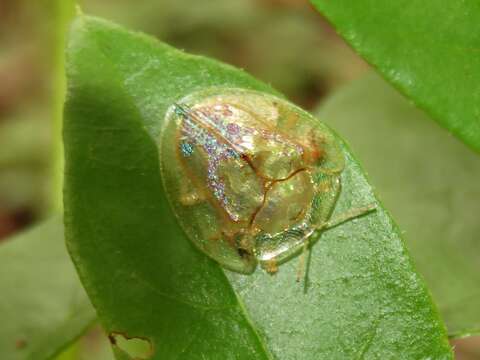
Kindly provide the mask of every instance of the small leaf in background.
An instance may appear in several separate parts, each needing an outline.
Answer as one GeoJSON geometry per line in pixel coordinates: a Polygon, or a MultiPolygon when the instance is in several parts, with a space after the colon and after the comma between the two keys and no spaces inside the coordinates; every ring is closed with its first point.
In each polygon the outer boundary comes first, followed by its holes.
{"type": "Polygon", "coordinates": [[[314,5],[335,27],[340,35],[361,55],[369,62],[386,78],[441,124],[475,150],[480,152],[480,93],[478,84],[480,83],[480,38],[478,34],[480,23],[480,3],[474,0],[458,1],[440,1],[430,0],[413,2],[408,0],[385,1],[381,0],[359,0],[355,1],[343,0],[310,0],[314,5]]]}
{"type": "Polygon", "coordinates": [[[460,336],[472,333],[480,334],[480,271],[480,245],[478,238],[480,227],[478,212],[480,188],[476,179],[480,178],[480,158],[453,138],[430,122],[427,116],[417,109],[384,81],[373,75],[355,83],[333,96],[319,109],[318,116],[342,133],[363,162],[373,183],[377,185],[377,192],[406,232],[405,237],[419,270],[426,280],[446,322],[450,334],[460,336]]]}
{"type": "Polygon", "coordinates": [[[60,351],[82,334],[95,319],[96,315],[79,281],[65,248],[63,236],[63,226],[61,217],[55,217],[39,226],[8,240],[0,246],[0,317],[1,321],[0,332],[0,353],[2,359],[15,360],[38,360],[49,359],[60,351]]]}
{"type": "MultiPolygon", "coordinates": [[[[154,350],[153,359],[276,359],[361,358],[448,359],[452,356],[443,325],[420,278],[416,273],[395,225],[380,205],[375,213],[356,219],[325,233],[313,248],[308,292],[295,281],[298,259],[294,259],[281,266],[278,274],[271,276],[260,270],[248,276],[227,271],[195,249],[179,227],[166,199],[160,176],[157,142],[167,108],[175,101],[197,90],[215,85],[246,88],[272,93],[271,89],[239,70],[205,58],[188,55],[144,35],[130,32],[105,21],[81,16],[73,27],[68,53],[69,96],[67,100],[64,133],[66,157],[65,200],[67,244],[83,282],[107,332],[150,340],[154,350]]],[[[347,164],[342,176],[343,188],[335,214],[375,202],[371,187],[347,148],[343,147],[347,164]]]]}

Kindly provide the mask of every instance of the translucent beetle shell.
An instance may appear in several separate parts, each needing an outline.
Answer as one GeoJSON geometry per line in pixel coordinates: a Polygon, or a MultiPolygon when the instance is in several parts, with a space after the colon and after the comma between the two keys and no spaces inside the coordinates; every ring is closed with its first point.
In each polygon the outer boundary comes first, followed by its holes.
{"type": "Polygon", "coordinates": [[[173,104],[168,111],[160,139],[160,153],[162,177],[169,201],[183,229],[194,244],[202,251],[228,269],[243,273],[251,273],[258,263],[267,268],[274,264],[281,263],[298,253],[315,230],[329,219],[340,190],[340,175],[344,166],[343,154],[334,136],[329,129],[315,118],[285,100],[258,92],[239,89],[214,88],[195,93],[173,104]]]}

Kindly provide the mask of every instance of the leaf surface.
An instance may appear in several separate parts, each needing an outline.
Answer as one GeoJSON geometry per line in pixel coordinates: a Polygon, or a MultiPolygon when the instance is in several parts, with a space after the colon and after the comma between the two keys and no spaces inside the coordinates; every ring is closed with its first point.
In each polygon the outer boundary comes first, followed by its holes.
{"type": "Polygon", "coordinates": [[[76,272],[65,248],[62,219],[58,216],[33,229],[12,238],[0,246],[0,316],[1,320],[0,333],[0,353],[2,359],[15,360],[42,360],[51,358],[82,334],[96,319],[96,315],[84,290],[78,279],[76,272]]]}
{"type": "MultiPolygon", "coordinates": [[[[142,34],[133,33],[105,21],[82,16],[76,22],[72,31],[68,53],[68,71],[69,87],[64,128],[66,159],[65,200],[67,244],[84,284],[106,330],[128,337],[147,339],[152,343],[154,359],[274,359],[399,358],[452,358],[443,325],[422,281],[416,273],[395,225],[381,207],[374,213],[347,223],[323,234],[314,247],[310,267],[308,292],[295,280],[298,258],[281,266],[278,274],[271,276],[260,270],[251,275],[241,275],[227,271],[195,249],[179,227],[166,199],[160,175],[157,142],[166,110],[172,103],[196,90],[212,86],[242,87],[273,93],[272,89],[239,70],[205,58],[188,55],[142,34]]],[[[347,166],[342,175],[343,189],[335,213],[341,214],[352,208],[376,202],[371,188],[348,149],[344,147],[347,166]]]]}
{"type": "Polygon", "coordinates": [[[353,1],[345,0],[311,0],[312,4],[333,24],[340,35],[362,56],[370,63],[389,81],[410,98],[420,107],[424,109],[439,123],[476,151],[480,152],[480,56],[480,3],[474,0],[458,1],[362,0],[353,1]]]}
{"type": "Polygon", "coordinates": [[[480,262],[480,245],[478,241],[480,230],[478,215],[480,192],[477,180],[480,176],[480,158],[432,123],[425,114],[418,110],[383,80],[373,74],[333,95],[320,109],[318,113],[329,124],[340,131],[349,142],[365,166],[380,196],[406,232],[405,236],[415,262],[430,288],[446,323],[450,334],[454,336],[462,336],[470,334],[480,334],[480,309],[478,305],[480,276],[478,269],[480,262]]]}

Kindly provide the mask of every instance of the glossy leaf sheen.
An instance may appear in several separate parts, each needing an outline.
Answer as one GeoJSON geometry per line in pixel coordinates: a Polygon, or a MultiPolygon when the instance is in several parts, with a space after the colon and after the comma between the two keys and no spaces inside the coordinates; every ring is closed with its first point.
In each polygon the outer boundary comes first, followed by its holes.
{"type": "Polygon", "coordinates": [[[419,270],[424,276],[446,322],[449,333],[455,336],[462,336],[470,334],[480,334],[480,309],[478,301],[480,294],[480,274],[478,267],[480,256],[478,209],[480,168],[480,158],[439,128],[383,80],[376,76],[370,76],[346,88],[335,95],[322,106],[318,115],[344,135],[364,164],[372,180],[377,186],[377,191],[406,233],[405,237],[419,270]]]}
{"type": "Polygon", "coordinates": [[[479,35],[480,13],[480,2],[473,0],[459,1],[361,0],[354,1],[344,0],[311,0],[315,7],[331,22],[350,45],[369,62],[374,65],[383,76],[409,97],[419,106],[431,114],[433,118],[475,150],[480,152],[480,58],[480,39],[479,35]]]}
{"type": "Polygon", "coordinates": [[[12,238],[0,246],[0,358],[11,360],[40,360],[49,359],[78,337],[97,317],[79,281],[64,245],[62,218],[56,217],[33,229],[12,238]]]}
{"type": "MultiPolygon", "coordinates": [[[[200,57],[191,56],[143,35],[130,32],[102,20],[84,17],[77,20],[72,31],[68,53],[69,94],[66,109],[64,133],[66,156],[65,202],[67,244],[85,286],[105,328],[128,336],[147,338],[153,343],[155,359],[272,359],[399,358],[452,358],[443,326],[422,281],[415,272],[396,227],[381,207],[374,214],[352,221],[324,234],[313,248],[308,292],[304,293],[302,284],[294,282],[298,258],[286,263],[274,277],[258,270],[251,276],[228,272],[194,248],[179,227],[167,201],[161,182],[156,142],[168,105],[196,90],[211,86],[241,87],[272,92],[270,88],[237,69],[200,57]]],[[[353,207],[368,204],[375,200],[359,166],[345,147],[347,166],[342,175],[343,190],[335,213],[341,213],[353,207]]]]}

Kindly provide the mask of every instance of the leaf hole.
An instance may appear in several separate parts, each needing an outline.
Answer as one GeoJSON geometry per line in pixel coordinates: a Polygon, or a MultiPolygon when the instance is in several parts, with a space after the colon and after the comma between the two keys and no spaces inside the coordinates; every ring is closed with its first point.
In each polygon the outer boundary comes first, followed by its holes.
{"type": "Polygon", "coordinates": [[[130,336],[124,333],[118,332],[111,332],[108,336],[110,342],[112,346],[116,347],[121,350],[128,355],[131,359],[136,360],[145,360],[150,359],[153,355],[153,346],[150,340],[144,337],[140,337],[130,336]]]}

